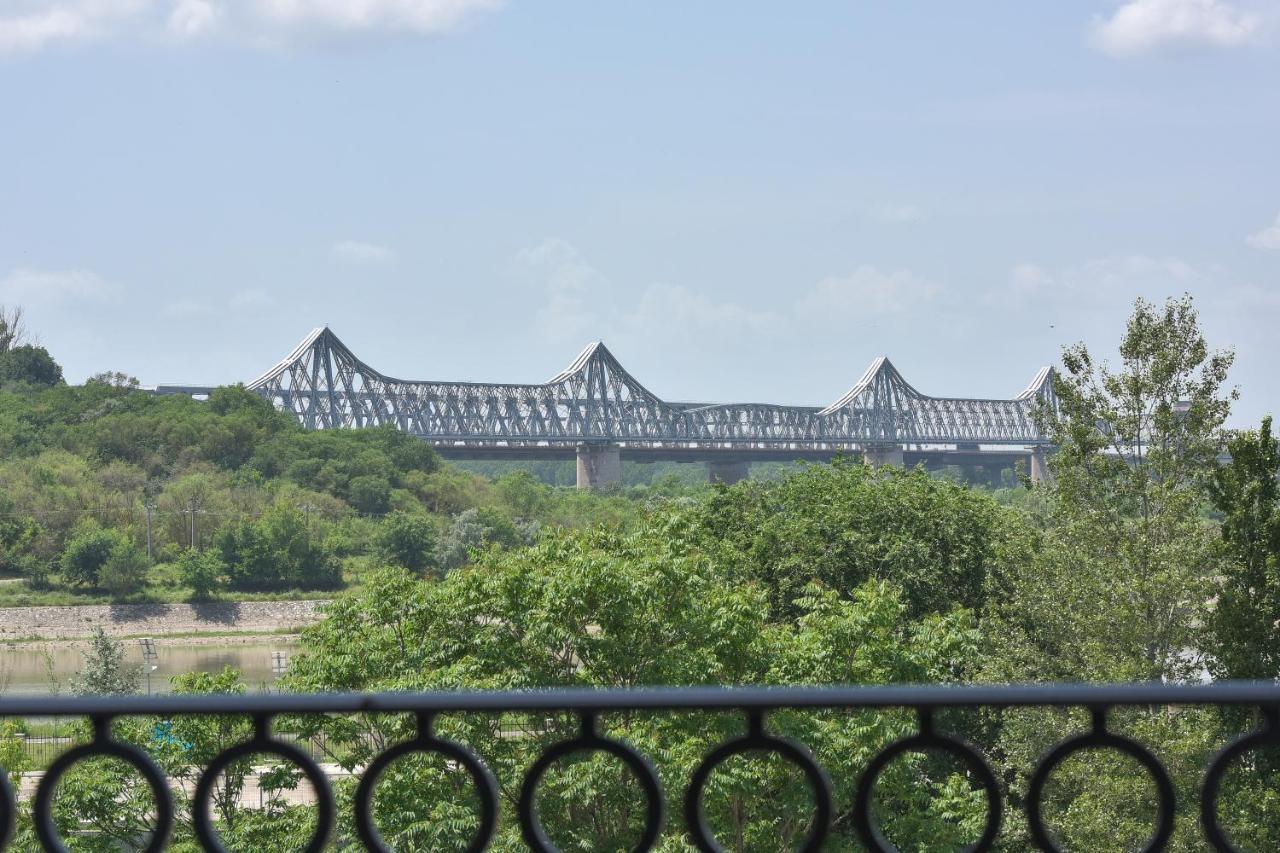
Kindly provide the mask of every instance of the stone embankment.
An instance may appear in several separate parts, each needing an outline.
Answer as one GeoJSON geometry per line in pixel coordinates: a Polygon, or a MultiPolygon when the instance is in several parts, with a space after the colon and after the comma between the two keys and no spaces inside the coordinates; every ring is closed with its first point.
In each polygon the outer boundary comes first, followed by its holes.
{"type": "Polygon", "coordinates": [[[90,636],[96,626],[101,626],[107,634],[115,636],[154,636],[201,633],[292,633],[320,621],[326,600],[297,600],[265,602],[215,602],[195,604],[136,604],[26,607],[0,608],[0,641],[77,639],[90,636]]]}

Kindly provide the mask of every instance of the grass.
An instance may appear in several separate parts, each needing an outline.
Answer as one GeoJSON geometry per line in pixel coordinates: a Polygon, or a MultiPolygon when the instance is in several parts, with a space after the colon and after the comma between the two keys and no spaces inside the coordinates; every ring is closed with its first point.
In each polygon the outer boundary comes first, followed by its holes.
{"type": "MultiPolygon", "coordinates": [[[[140,591],[123,596],[114,596],[102,589],[64,585],[56,573],[51,575],[49,588],[33,589],[25,578],[7,578],[0,586],[0,607],[13,607],[177,603],[191,603],[192,590],[181,583],[176,567],[169,563],[158,563],[150,569],[146,586],[140,591]]],[[[282,601],[329,599],[340,592],[358,589],[371,562],[368,557],[351,557],[344,561],[343,573],[344,587],[336,590],[301,590],[295,589],[266,592],[223,591],[211,601],[222,602],[282,601]]]]}

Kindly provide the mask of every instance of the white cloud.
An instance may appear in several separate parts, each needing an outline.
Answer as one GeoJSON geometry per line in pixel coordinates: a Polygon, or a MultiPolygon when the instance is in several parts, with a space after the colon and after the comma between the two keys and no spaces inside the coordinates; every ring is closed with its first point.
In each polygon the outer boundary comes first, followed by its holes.
{"type": "Polygon", "coordinates": [[[183,298],[166,304],[162,308],[162,314],[172,319],[189,319],[207,316],[215,313],[212,307],[199,301],[187,298],[183,298]]]}
{"type": "Polygon", "coordinates": [[[847,276],[823,278],[813,289],[798,300],[794,309],[802,319],[838,322],[870,314],[881,315],[896,313],[931,301],[942,291],[939,286],[904,270],[885,272],[868,265],[862,265],[847,276]]]}
{"type": "Polygon", "coordinates": [[[275,300],[270,294],[258,289],[238,290],[232,297],[229,304],[233,310],[248,311],[269,307],[275,304],[275,300]]]}
{"type": "Polygon", "coordinates": [[[343,241],[331,246],[330,255],[334,260],[346,263],[371,266],[389,264],[395,260],[395,253],[388,247],[372,243],[359,241],[343,241]]]}
{"type": "Polygon", "coordinates": [[[503,0],[7,0],[0,9],[0,53],[32,52],[60,42],[69,44],[114,38],[193,40],[218,34],[242,42],[257,44],[281,44],[317,36],[344,36],[398,33],[429,35],[451,30],[473,14],[497,8],[503,0]]]}
{"type": "Polygon", "coordinates": [[[874,218],[881,222],[889,224],[909,224],[919,222],[925,218],[924,213],[918,206],[910,204],[894,204],[884,206],[874,211],[874,218]]]}
{"type": "Polygon", "coordinates": [[[1262,250],[1280,251],[1280,214],[1278,214],[1274,223],[1251,235],[1247,238],[1247,242],[1251,247],[1262,250]]]}
{"type": "Polygon", "coordinates": [[[545,335],[554,339],[577,339],[583,337],[599,337],[598,316],[593,306],[609,295],[609,282],[569,242],[556,238],[549,238],[536,246],[522,250],[516,256],[517,271],[530,284],[545,291],[546,303],[537,310],[536,322],[545,335]]]}
{"type": "Polygon", "coordinates": [[[720,338],[742,339],[742,335],[766,335],[780,331],[786,325],[786,319],[775,312],[755,310],[731,301],[719,301],[679,285],[654,284],[647,287],[636,306],[626,315],[625,322],[629,329],[639,331],[666,332],[667,336],[714,335],[720,338]]]}
{"type": "Polygon", "coordinates": [[[20,304],[55,303],[71,300],[95,300],[109,297],[116,288],[96,273],[85,269],[62,270],[45,270],[29,268],[19,268],[12,271],[0,281],[0,301],[20,304]]]}
{"type": "Polygon", "coordinates": [[[1116,57],[1132,56],[1167,47],[1229,47],[1249,42],[1259,34],[1263,23],[1259,15],[1242,11],[1226,0],[1131,0],[1122,5],[1110,18],[1095,18],[1091,34],[1092,44],[1100,50],[1116,57]]]}
{"type": "Polygon", "coordinates": [[[1094,259],[1077,266],[1059,269],[1048,269],[1033,263],[1021,263],[1011,270],[1007,286],[987,292],[984,300],[991,305],[1039,303],[1079,307],[1111,304],[1118,300],[1127,301],[1138,295],[1158,298],[1192,289],[1210,280],[1204,272],[1184,260],[1174,257],[1157,258],[1141,254],[1130,254],[1094,259]]]}

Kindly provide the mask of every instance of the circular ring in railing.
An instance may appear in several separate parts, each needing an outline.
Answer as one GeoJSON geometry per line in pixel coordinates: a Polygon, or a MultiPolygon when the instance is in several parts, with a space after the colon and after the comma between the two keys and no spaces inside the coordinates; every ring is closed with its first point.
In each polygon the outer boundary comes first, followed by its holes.
{"type": "Polygon", "coordinates": [[[751,731],[745,736],[724,743],[707,756],[694,772],[685,795],[684,807],[686,824],[696,847],[704,853],[723,853],[724,848],[719,845],[705,820],[702,792],[714,769],[727,759],[743,753],[764,751],[778,754],[801,769],[814,793],[816,810],[813,828],[801,847],[801,851],[819,851],[829,831],[832,809],[832,792],[830,779],[806,747],[797,742],[765,733],[758,719],[752,721],[751,731]]]}
{"type": "Polygon", "coordinates": [[[1260,746],[1280,746],[1280,731],[1267,728],[1240,736],[1218,752],[1208,767],[1201,799],[1201,820],[1207,840],[1215,849],[1224,853],[1238,853],[1238,849],[1233,845],[1220,825],[1217,813],[1217,803],[1220,793],[1221,782],[1230,763],[1245,753],[1260,746]]]}
{"type": "Polygon", "coordinates": [[[644,831],[634,850],[645,851],[652,849],[661,832],[664,820],[665,801],[661,782],[652,764],[642,755],[623,742],[601,736],[594,731],[593,723],[589,721],[583,734],[576,738],[554,744],[543,753],[527,773],[522,785],[518,807],[518,816],[524,841],[531,849],[540,853],[552,853],[557,850],[545,833],[537,813],[536,802],[536,790],[543,776],[553,763],[566,755],[576,752],[603,751],[611,754],[627,765],[644,789],[647,807],[644,831]]]}
{"type": "Polygon", "coordinates": [[[317,764],[297,747],[266,735],[259,735],[253,739],[233,746],[218,754],[201,774],[196,786],[193,802],[194,827],[197,838],[206,850],[226,853],[215,830],[210,813],[211,794],[221,772],[238,759],[261,753],[277,756],[297,765],[312,784],[317,801],[316,825],[311,838],[304,850],[308,853],[316,853],[324,848],[334,823],[334,806],[333,795],[326,776],[317,764]]]}
{"type": "Polygon", "coordinates": [[[0,767],[0,850],[4,850],[8,845],[16,824],[17,804],[16,798],[7,778],[7,772],[4,767],[0,767]]]}
{"type": "Polygon", "coordinates": [[[975,771],[987,796],[987,818],[983,832],[978,840],[964,849],[968,851],[986,851],[992,847],[1001,825],[1003,806],[999,784],[985,759],[974,747],[959,739],[929,731],[897,740],[878,753],[860,777],[855,799],[854,822],[860,839],[870,850],[883,853],[897,849],[885,838],[871,815],[871,804],[875,783],[888,764],[903,753],[932,750],[946,752],[960,758],[975,771]]]}
{"type": "Polygon", "coordinates": [[[1164,849],[1174,827],[1175,797],[1173,787],[1165,769],[1150,751],[1133,739],[1107,731],[1096,721],[1094,730],[1068,739],[1060,743],[1041,760],[1031,778],[1027,803],[1028,819],[1033,838],[1041,849],[1061,853],[1061,849],[1053,840],[1044,823],[1041,812],[1044,788],[1052,771],[1067,758],[1078,751],[1090,749],[1111,749],[1130,755],[1146,768],[1156,785],[1158,800],[1158,809],[1155,831],[1142,849],[1145,853],[1164,849]]]}
{"type": "Polygon", "coordinates": [[[174,822],[174,811],[171,796],[164,774],[144,752],[130,745],[107,739],[99,739],[91,743],[72,748],[60,755],[46,771],[37,789],[34,804],[34,828],[44,850],[63,852],[68,850],[62,843],[53,818],[53,799],[59,780],[72,765],[86,758],[101,757],[115,758],[132,766],[141,774],[152,791],[156,804],[156,824],[144,853],[158,853],[166,846],[174,822]]]}
{"type": "Polygon", "coordinates": [[[367,849],[373,851],[388,851],[378,831],[373,818],[373,796],[380,776],[392,762],[410,753],[437,753],[463,766],[471,776],[479,797],[481,810],[479,827],[467,851],[473,853],[486,849],[496,829],[498,812],[498,788],[492,774],[475,753],[458,743],[432,736],[425,736],[401,743],[386,750],[376,757],[366,768],[356,791],[355,812],[357,834],[367,849]]]}

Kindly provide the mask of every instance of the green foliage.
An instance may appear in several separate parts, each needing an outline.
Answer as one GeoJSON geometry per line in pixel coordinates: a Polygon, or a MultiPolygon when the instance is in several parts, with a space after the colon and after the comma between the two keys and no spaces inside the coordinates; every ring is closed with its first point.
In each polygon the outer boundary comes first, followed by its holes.
{"type": "Polygon", "coordinates": [[[145,554],[127,538],[119,537],[112,547],[105,561],[98,572],[98,580],[102,587],[114,596],[121,596],[138,591],[145,585],[149,564],[145,554]]]}
{"type": "Polygon", "coordinates": [[[701,545],[727,565],[737,565],[742,575],[768,589],[771,612],[779,616],[794,616],[796,600],[813,580],[845,594],[872,579],[890,579],[901,589],[912,617],[960,606],[982,610],[993,567],[1024,558],[1033,542],[1020,518],[980,492],[929,477],[922,469],[907,472],[839,459],[832,466],[808,466],[786,479],[769,482],[748,481],[716,491],[696,509],[701,545]]]}
{"type": "Polygon", "coordinates": [[[88,695],[133,693],[137,691],[141,676],[141,667],[126,665],[124,661],[124,647],[120,641],[107,635],[100,626],[95,626],[81,671],[72,681],[71,686],[74,692],[88,695]]]}
{"type": "Polygon", "coordinates": [[[202,601],[212,599],[226,585],[227,568],[217,551],[211,549],[203,551],[191,550],[183,552],[177,561],[177,569],[182,583],[191,589],[191,600],[202,601]]]}
{"type": "Polygon", "coordinates": [[[388,516],[379,527],[377,544],[381,558],[389,564],[401,566],[415,572],[423,572],[436,567],[436,530],[430,519],[420,514],[396,512],[388,516]]]}
{"type": "Polygon", "coordinates": [[[1280,446],[1271,433],[1271,417],[1266,417],[1258,431],[1245,431],[1232,438],[1228,446],[1232,463],[1217,470],[1210,489],[1214,505],[1223,513],[1222,538],[1228,558],[1216,582],[1217,601],[1211,617],[1214,639],[1215,669],[1223,677],[1243,679],[1276,679],[1280,674],[1280,554],[1280,446]]]}
{"type": "Polygon", "coordinates": [[[230,588],[237,590],[303,589],[335,589],[341,582],[341,567],[335,555],[326,545],[322,531],[311,531],[304,513],[290,506],[277,504],[256,521],[237,521],[223,528],[217,535],[216,546],[226,569],[230,588]]]}
{"type": "Polygon", "coordinates": [[[63,379],[62,369],[53,359],[45,348],[31,345],[22,345],[0,352],[0,384],[16,383],[25,385],[49,387],[62,383],[63,379]]]}
{"type": "Polygon", "coordinates": [[[95,586],[100,583],[100,572],[117,549],[127,544],[123,535],[118,531],[102,528],[95,524],[85,524],[68,542],[60,561],[60,569],[63,580],[68,583],[95,586]]]}

